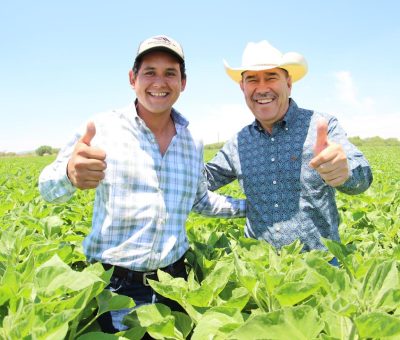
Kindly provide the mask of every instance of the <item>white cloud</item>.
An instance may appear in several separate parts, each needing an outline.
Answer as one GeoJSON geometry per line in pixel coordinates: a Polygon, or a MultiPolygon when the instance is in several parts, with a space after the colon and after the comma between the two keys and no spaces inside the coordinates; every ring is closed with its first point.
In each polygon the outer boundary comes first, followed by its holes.
{"type": "Polygon", "coordinates": [[[340,71],[335,73],[336,84],[335,85],[338,92],[338,95],[342,102],[357,110],[358,111],[364,111],[371,112],[374,108],[374,100],[370,97],[366,97],[360,98],[358,91],[352,76],[349,71],[340,71]]]}
{"type": "Polygon", "coordinates": [[[334,74],[336,82],[335,83],[337,102],[333,104],[337,113],[332,113],[337,117],[349,136],[359,136],[363,138],[367,137],[378,136],[385,138],[400,138],[400,129],[397,128],[400,124],[400,113],[388,112],[381,106],[377,109],[374,102],[384,102],[378,98],[373,98],[369,96],[364,96],[360,95],[358,87],[353,79],[352,74],[348,71],[339,71],[334,74]]]}

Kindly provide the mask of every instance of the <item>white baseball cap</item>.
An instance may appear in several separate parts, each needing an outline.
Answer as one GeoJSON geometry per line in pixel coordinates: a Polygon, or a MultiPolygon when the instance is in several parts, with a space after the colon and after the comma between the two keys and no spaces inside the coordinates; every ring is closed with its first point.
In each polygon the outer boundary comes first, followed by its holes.
{"type": "Polygon", "coordinates": [[[157,35],[159,36],[154,36],[147,39],[140,43],[137,53],[136,58],[137,59],[147,53],[154,50],[159,50],[168,52],[172,54],[178,58],[180,62],[184,63],[184,55],[183,50],[180,44],[175,40],[167,36],[163,35],[157,35]]]}

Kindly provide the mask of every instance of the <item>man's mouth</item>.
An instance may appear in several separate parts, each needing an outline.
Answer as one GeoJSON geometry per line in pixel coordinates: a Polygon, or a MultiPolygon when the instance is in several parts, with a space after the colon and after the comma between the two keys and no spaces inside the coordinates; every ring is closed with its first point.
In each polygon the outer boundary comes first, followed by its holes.
{"type": "Polygon", "coordinates": [[[253,101],[257,103],[258,104],[268,104],[275,100],[277,96],[272,93],[268,92],[265,93],[255,93],[253,96],[253,101]]]}
{"type": "Polygon", "coordinates": [[[149,92],[150,95],[154,97],[163,97],[167,96],[168,93],[166,92],[149,92]]]}
{"type": "Polygon", "coordinates": [[[273,101],[273,98],[262,98],[258,99],[255,99],[255,101],[259,104],[265,104],[269,103],[273,101]]]}

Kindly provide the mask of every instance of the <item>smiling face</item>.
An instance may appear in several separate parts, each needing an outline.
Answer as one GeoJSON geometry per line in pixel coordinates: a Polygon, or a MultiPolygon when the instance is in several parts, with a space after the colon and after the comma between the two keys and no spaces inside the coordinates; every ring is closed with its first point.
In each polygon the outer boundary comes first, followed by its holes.
{"type": "Polygon", "coordinates": [[[289,106],[289,95],[290,97],[292,83],[290,78],[285,70],[278,68],[271,69],[258,71],[245,71],[242,76],[240,86],[244,94],[247,105],[265,130],[272,133],[272,128],[274,123],[282,119],[287,111],[289,106]]]}
{"type": "Polygon", "coordinates": [[[167,52],[156,51],[143,56],[142,61],[136,75],[131,70],[129,74],[130,82],[136,93],[138,101],[138,112],[142,115],[161,116],[170,114],[172,107],[179,97],[180,93],[184,90],[187,81],[181,77],[180,65],[177,59],[167,52]]]}

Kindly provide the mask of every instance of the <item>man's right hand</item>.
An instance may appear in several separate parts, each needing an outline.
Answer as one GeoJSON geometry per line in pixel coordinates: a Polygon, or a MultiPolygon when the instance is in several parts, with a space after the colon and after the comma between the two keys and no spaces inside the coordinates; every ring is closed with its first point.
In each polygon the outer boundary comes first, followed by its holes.
{"type": "Polygon", "coordinates": [[[96,133],[96,129],[93,122],[89,122],[87,125],[85,134],[80,138],[75,147],[67,166],[67,175],[73,185],[80,189],[89,189],[96,188],[101,180],[105,177],[106,161],[105,163],[106,154],[102,149],[90,146],[91,142],[96,133]]]}

